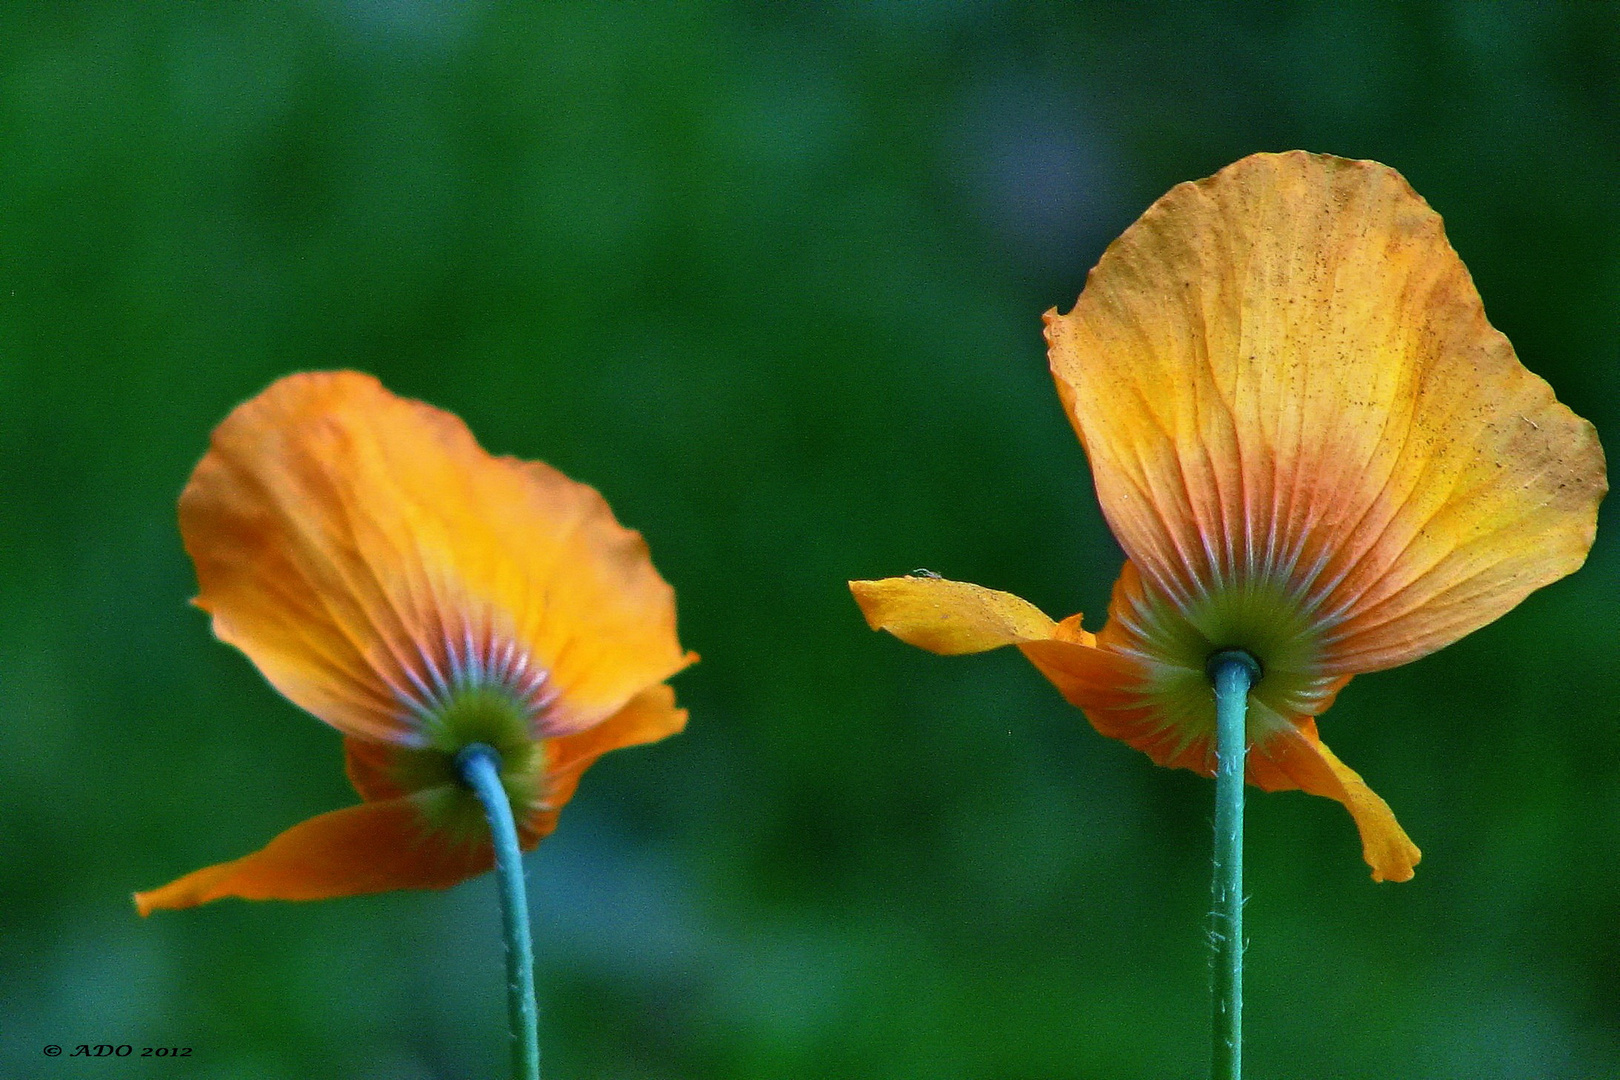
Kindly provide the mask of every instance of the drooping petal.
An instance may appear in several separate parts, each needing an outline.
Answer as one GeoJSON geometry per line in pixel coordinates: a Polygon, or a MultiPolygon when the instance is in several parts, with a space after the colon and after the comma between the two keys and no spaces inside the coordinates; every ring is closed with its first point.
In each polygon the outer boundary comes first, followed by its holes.
{"type": "MultiPolygon", "coordinates": [[[[135,894],[136,907],[143,916],[158,908],[188,908],[220,898],[315,900],[409,888],[444,889],[488,870],[494,864],[491,844],[455,840],[428,827],[417,798],[370,802],[317,816],[287,829],[261,850],[240,859],[200,869],[158,889],[135,894]]],[[[532,847],[539,837],[526,837],[526,847],[532,847]]]]}
{"type": "Polygon", "coordinates": [[[1422,853],[1406,834],[1383,799],[1373,792],[1356,772],[1343,764],[1319,738],[1314,721],[1304,717],[1299,723],[1280,725],[1252,746],[1248,766],[1248,780],[1268,790],[1296,788],[1341,802],[1349,811],[1361,835],[1365,859],[1375,881],[1410,881],[1422,853]]]}
{"type": "MultiPolygon", "coordinates": [[[[572,796],[582,773],[602,755],[616,749],[657,741],[682,730],[687,720],[687,710],[675,707],[674,690],[664,683],[641,692],[614,715],[586,730],[550,740],[545,744],[547,779],[542,814],[548,814],[554,823],[556,813],[572,796]]],[[[541,828],[541,817],[531,818],[530,827],[537,830],[541,828]]]]}
{"type": "Polygon", "coordinates": [[[1470,276],[1445,238],[1440,219],[1396,172],[1377,163],[1295,153],[1247,157],[1207,180],[1176,186],[1109,247],[1071,314],[1046,316],[1052,368],[1062,398],[1090,458],[1101,505],[1117,538],[1157,595],[1185,610],[1237,585],[1264,583],[1286,595],[1312,623],[1318,670],[1335,676],[1392,666],[1428,653],[1496,618],[1533,590],[1577,569],[1592,542],[1597,504],[1606,488],[1602,454],[1592,427],[1556,401],[1545,382],[1521,367],[1506,339],[1488,325],[1470,276]]]}
{"type": "Polygon", "coordinates": [[[849,583],[853,594],[873,630],[886,630],[907,643],[945,655],[956,655],[1015,645],[1071,704],[1078,706],[1101,733],[1136,745],[1160,724],[1153,700],[1145,695],[1147,669],[1138,658],[1096,647],[1096,637],[1081,628],[1079,614],[1057,623],[1020,597],[971,584],[932,577],[902,577],[849,583]]]}
{"type": "Polygon", "coordinates": [[[487,455],[457,417],[420,403],[397,398],[367,375],[336,371],[288,376],[237,409],[220,425],[180,500],[181,529],[202,586],[197,603],[212,614],[216,635],[243,650],[286,697],[352,736],[411,743],[414,710],[459,677],[501,674],[546,702],[539,735],[582,730],[691,661],[676,643],[673,594],[654,569],[640,535],[619,525],[601,495],[546,466],[487,455]]]}

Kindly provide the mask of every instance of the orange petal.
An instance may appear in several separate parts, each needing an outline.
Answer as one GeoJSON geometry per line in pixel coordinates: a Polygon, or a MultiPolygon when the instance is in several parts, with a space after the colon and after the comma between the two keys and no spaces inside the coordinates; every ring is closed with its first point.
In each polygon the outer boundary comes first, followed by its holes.
{"type": "Polygon", "coordinates": [[[985,651],[1022,641],[1051,639],[1058,625],[1033,605],[1016,596],[967,583],[925,576],[849,582],[855,599],[873,630],[886,630],[910,644],[944,655],[958,655],[985,651]]]}
{"type": "Polygon", "coordinates": [[[399,782],[395,774],[395,756],[397,749],[393,744],[376,742],[345,735],[343,742],[345,757],[345,773],[364,801],[383,801],[407,797],[410,793],[399,782]]]}
{"type": "Polygon", "coordinates": [[[1282,725],[1252,746],[1249,762],[1249,780],[1269,790],[1297,787],[1311,794],[1338,800],[1350,811],[1362,838],[1364,857],[1375,881],[1410,881],[1422,854],[1400,826],[1386,802],[1371,790],[1357,773],[1342,763],[1319,738],[1313,720],[1306,718],[1295,724],[1282,725]]]}
{"type": "MultiPolygon", "coordinates": [[[[1016,646],[1102,734],[1141,750],[1159,765],[1213,775],[1213,693],[1202,670],[1180,673],[1143,657],[1092,644],[1096,639],[1079,628],[1079,615],[1057,624],[1019,597],[969,584],[934,578],[908,577],[851,582],[852,591],[873,628],[887,630],[909,643],[946,655],[982,651],[1010,644],[1016,646]],[[1177,684],[1188,678],[1196,685],[1191,692],[1177,684]]],[[[1319,741],[1312,718],[1279,716],[1261,697],[1250,695],[1249,733],[1252,745],[1245,779],[1269,791],[1294,787],[1344,803],[1356,821],[1375,880],[1409,880],[1420,854],[1399,826],[1386,804],[1319,741]]],[[[1348,678],[1331,679],[1313,703],[1325,709],[1348,678]]],[[[1130,593],[1139,580],[1128,562],[1115,592],[1130,593]]],[[[1110,639],[1132,640],[1111,623],[1110,639]]]]}
{"type": "Polygon", "coordinates": [[[485,871],[494,864],[490,843],[457,844],[428,828],[414,798],[367,803],[321,815],[298,824],[277,836],[264,849],[239,859],[198,870],[156,890],[134,894],[136,906],[142,916],[157,908],[187,908],[228,896],[250,899],[313,900],[367,894],[405,888],[446,888],[485,871]]]}
{"type": "Polygon", "coordinates": [[[1186,610],[1231,583],[1266,581],[1295,597],[1320,631],[1320,671],[1340,675],[1386,667],[1422,656],[1498,617],[1531,591],[1577,569],[1593,540],[1597,503],[1606,489],[1602,454],[1592,426],[1555,401],[1548,384],[1521,366],[1507,340],[1488,324],[1470,276],[1444,236],[1440,219],[1395,171],[1376,163],[1292,152],[1247,157],[1205,181],[1177,185],[1108,248],[1070,315],[1047,314],[1051,363],[1057,386],[1091,461],[1100,502],[1117,538],[1156,592],[1186,610]]]}
{"type": "MultiPolygon", "coordinates": [[[[554,823],[556,813],[572,796],[582,773],[603,754],[617,749],[656,741],[683,730],[687,719],[687,710],[676,707],[674,690],[666,684],[659,684],[642,692],[611,717],[586,730],[546,741],[547,778],[544,811],[554,823]]],[[[542,830],[541,814],[530,820],[530,829],[542,830]]]]}
{"type": "Polygon", "coordinates": [[[1133,658],[1084,644],[1054,638],[1047,640],[1020,643],[1019,649],[1070,703],[1082,709],[1100,733],[1138,747],[1148,729],[1157,729],[1161,724],[1153,701],[1145,695],[1145,668],[1133,658]]]}
{"type": "Polygon", "coordinates": [[[243,650],[286,697],[342,730],[367,739],[409,742],[414,734],[405,701],[467,661],[469,639],[479,651],[510,642],[528,658],[528,671],[544,670],[557,697],[543,721],[545,735],[579,730],[615,712],[632,696],[691,662],[676,643],[673,593],[654,570],[641,535],[619,526],[601,495],[544,465],[487,455],[456,416],[393,395],[367,375],[337,372],[288,376],[237,409],[220,425],[180,500],[181,528],[202,588],[197,602],[213,615],[215,634],[243,650]]]}

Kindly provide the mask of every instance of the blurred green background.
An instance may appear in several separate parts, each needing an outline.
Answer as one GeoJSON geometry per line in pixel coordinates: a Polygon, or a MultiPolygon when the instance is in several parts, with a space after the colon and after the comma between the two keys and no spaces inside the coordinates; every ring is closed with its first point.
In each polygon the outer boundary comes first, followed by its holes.
{"type": "MultiPolygon", "coordinates": [[[[601,761],[549,840],[530,858],[548,1075],[557,1078],[1200,1078],[1205,1072],[1209,784],[1100,737],[1016,653],[943,660],[866,630],[843,582],[924,568],[1022,594],[1053,614],[1102,613],[1120,562],[1045,367],[1039,313],[1071,304],[1103,246],[1164,190],[1256,150],[1301,147],[1391,163],[1434,205],[1521,358],[1607,436],[1620,424],[1620,9],[1611,3],[637,5],[354,0],[320,3],[8,3],[0,22],[0,1076],[434,1078],[502,1075],[506,1052],[493,884],[316,904],[228,903],[138,920],[128,894],[257,847],[290,823],[352,802],[335,733],[282,700],[184,604],[195,584],[175,527],[175,497],[224,413],[286,371],[351,366],[463,416],[489,449],[545,460],[602,490],[679,592],[682,638],[704,661],[674,681],[693,717],[686,735],[601,761]],[[101,1042],[194,1047],[189,1060],[47,1061],[42,1046],[101,1042]]],[[[1586,569],[1438,656],[1351,684],[1322,724],[1327,739],[1391,804],[1426,856],[1413,883],[1374,886],[1343,808],[1293,792],[1251,799],[1247,1058],[1254,1078],[1612,1078],[1620,1075],[1619,561],[1611,511],[1586,569]]]]}

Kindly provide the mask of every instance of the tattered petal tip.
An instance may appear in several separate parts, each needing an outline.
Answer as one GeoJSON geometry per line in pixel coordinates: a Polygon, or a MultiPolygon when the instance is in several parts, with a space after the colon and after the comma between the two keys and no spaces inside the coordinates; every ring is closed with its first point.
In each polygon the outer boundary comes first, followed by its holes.
{"type": "Polygon", "coordinates": [[[887,631],[909,644],[943,655],[960,655],[985,651],[1024,641],[1052,638],[1058,625],[1033,605],[1016,596],[971,584],[932,577],[898,577],[878,580],[848,582],[853,595],[872,629],[887,631]]]}
{"type": "Polygon", "coordinates": [[[1342,763],[1318,737],[1313,721],[1307,720],[1280,729],[1251,748],[1251,771],[1267,789],[1296,786],[1307,793],[1337,800],[1348,809],[1360,833],[1365,861],[1370,866],[1373,881],[1410,881],[1422,853],[1406,834],[1386,802],[1370,789],[1357,773],[1342,763]],[[1268,767],[1287,779],[1287,784],[1269,772],[1268,767]]]}
{"type": "Polygon", "coordinates": [[[216,635],[241,649],[286,697],[348,734],[376,741],[411,741],[412,702],[450,678],[474,656],[544,679],[561,725],[588,726],[691,661],[676,638],[673,591],[654,570],[641,535],[620,525],[599,493],[544,465],[489,456],[456,416],[391,394],[373,378],[352,371],[289,375],[233,411],[216,430],[180,501],[180,527],[201,584],[197,604],[212,614],[216,635]]]}
{"type": "Polygon", "coordinates": [[[257,900],[316,900],[368,894],[400,889],[444,889],[484,872],[494,864],[490,844],[459,844],[430,830],[416,802],[409,798],[367,803],[307,819],[277,836],[263,849],[242,858],[197,870],[167,885],[133,896],[138,912],[144,916],[157,909],[184,909],[227,897],[257,900]]]}
{"type": "Polygon", "coordinates": [[[1394,170],[1379,164],[1294,151],[1248,156],[1207,179],[1175,186],[1107,249],[1070,314],[1046,313],[1046,329],[1056,386],[1091,462],[1100,503],[1118,540],[1156,592],[1181,603],[1231,581],[1263,578],[1304,599],[1324,633],[1321,664],[1334,675],[1373,670],[1422,656],[1493,620],[1539,587],[1577,568],[1591,544],[1597,504],[1607,487],[1602,452],[1591,426],[1557,403],[1546,383],[1522,367],[1505,337],[1490,327],[1469,273],[1446,239],[1440,218],[1394,170]]]}
{"type": "Polygon", "coordinates": [[[1096,635],[1083,628],[1083,614],[1077,613],[1060,620],[1053,631],[1053,637],[1057,640],[1090,647],[1096,645],[1097,641],[1096,635]]]}

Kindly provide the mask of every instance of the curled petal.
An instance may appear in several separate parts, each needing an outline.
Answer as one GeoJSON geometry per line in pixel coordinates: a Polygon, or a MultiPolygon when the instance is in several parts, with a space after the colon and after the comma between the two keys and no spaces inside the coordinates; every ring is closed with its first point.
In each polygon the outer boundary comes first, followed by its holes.
{"type": "Polygon", "coordinates": [[[1082,709],[1101,734],[1136,746],[1146,730],[1157,727],[1155,705],[1143,692],[1145,683],[1143,666],[1131,658],[1089,645],[1054,638],[1049,640],[1024,642],[1019,645],[1021,651],[1070,703],[1082,709]]]}
{"type": "Polygon", "coordinates": [[[181,530],[201,583],[197,603],[212,614],[216,635],[243,650],[285,696],[346,733],[373,741],[412,742],[419,707],[459,677],[496,673],[544,703],[541,735],[583,730],[691,661],[676,642],[673,593],[654,570],[641,535],[620,526],[599,494],[546,466],[487,455],[457,417],[389,393],[368,375],[335,371],[288,376],[237,409],[220,425],[180,500],[181,530]]]}
{"type": "Polygon", "coordinates": [[[908,643],[942,655],[958,655],[984,651],[1019,642],[1051,639],[1057,625],[1036,607],[1014,595],[966,583],[931,577],[916,576],[850,582],[850,589],[873,630],[886,630],[908,643]]]}
{"type": "Polygon", "coordinates": [[[1314,721],[1307,717],[1296,723],[1280,725],[1252,746],[1248,770],[1249,781],[1269,790],[1296,788],[1341,802],[1348,809],[1361,835],[1364,857],[1375,881],[1406,881],[1411,879],[1422,853],[1402,829],[1386,802],[1369,788],[1358,774],[1340,761],[1319,738],[1314,721]]]}
{"type": "Polygon", "coordinates": [[[945,655],[965,654],[1015,644],[1067,700],[1081,709],[1102,734],[1138,745],[1144,731],[1155,730],[1158,722],[1153,701],[1142,695],[1146,671],[1137,659],[1096,647],[1096,637],[1081,628],[1079,614],[1058,623],[1018,596],[966,583],[924,576],[850,582],[851,591],[873,629],[886,630],[905,642],[945,655]]]}
{"type": "MultiPolygon", "coordinates": [[[[158,908],[187,908],[225,897],[252,899],[315,900],[410,888],[444,889],[488,870],[494,864],[491,844],[458,842],[429,827],[416,797],[367,803],[321,815],[298,824],[277,836],[263,849],[242,858],[197,870],[159,889],[135,894],[136,907],[143,916],[158,908]]],[[[532,847],[539,837],[529,836],[525,847],[532,847]]]]}
{"type": "Polygon", "coordinates": [[[1071,314],[1046,316],[1051,362],[1058,388],[1092,463],[1099,500],[1115,534],[1156,594],[1188,611],[1230,587],[1262,583],[1290,598],[1313,626],[1321,672],[1344,675],[1397,665],[1433,651],[1505,613],[1531,591],[1577,569],[1593,541],[1597,503],[1607,489],[1602,453],[1592,426],[1555,401],[1548,384],[1522,367],[1507,340],[1487,323],[1478,294],[1435,214],[1395,171],[1377,163],[1297,153],[1251,155],[1204,181],[1177,185],[1108,248],[1071,314]]]}

